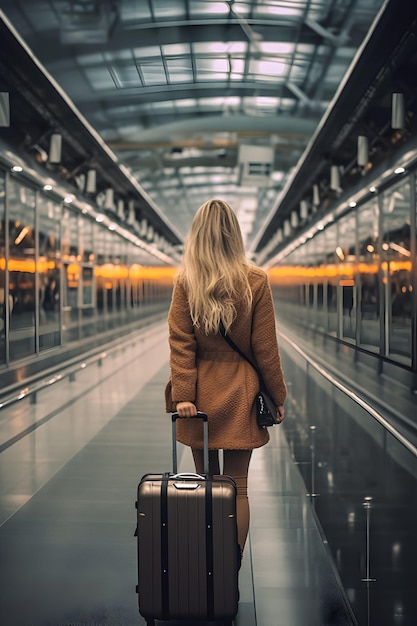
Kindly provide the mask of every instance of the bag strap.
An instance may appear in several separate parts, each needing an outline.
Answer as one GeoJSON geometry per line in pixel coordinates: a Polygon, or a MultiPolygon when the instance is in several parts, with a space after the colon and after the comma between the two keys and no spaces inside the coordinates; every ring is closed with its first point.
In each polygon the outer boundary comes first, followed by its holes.
{"type": "Polygon", "coordinates": [[[222,321],[220,321],[219,329],[220,333],[230,346],[241,356],[251,365],[256,372],[258,376],[260,384],[261,390],[267,390],[261,374],[259,370],[256,366],[235,343],[227,334],[224,325],[222,321]]]}

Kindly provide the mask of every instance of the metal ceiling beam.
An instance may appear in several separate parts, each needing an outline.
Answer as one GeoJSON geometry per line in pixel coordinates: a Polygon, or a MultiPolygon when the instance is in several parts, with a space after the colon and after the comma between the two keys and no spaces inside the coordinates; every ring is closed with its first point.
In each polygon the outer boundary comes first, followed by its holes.
{"type": "MultiPolygon", "coordinates": [[[[318,177],[324,172],[333,158],[338,159],[343,142],[352,130],[354,125],[370,105],[370,94],[376,94],[379,86],[394,70],[393,59],[406,58],[409,53],[407,46],[415,43],[416,15],[415,4],[406,0],[386,0],[356,56],[355,62],[343,79],[335,96],[301,158],[253,243],[253,251],[259,251],[269,242],[270,234],[278,228],[318,177]]],[[[391,88],[387,83],[388,94],[391,88]]]]}
{"type": "Polygon", "coordinates": [[[310,137],[317,125],[315,120],[301,119],[283,115],[263,117],[241,115],[197,117],[163,125],[159,125],[148,129],[140,129],[138,133],[141,143],[161,142],[173,137],[190,136],[190,133],[205,133],[222,132],[255,134],[259,133],[272,134],[277,133],[281,136],[296,137],[310,137]]]}
{"type": "MultiPolygon", "coordinates": [[[[78,44],[73,46],[69,49],[61,44],[59,30],[57,29],[42,32],[42,37],[35,31],[32,36],[27,36],[27,42],[49,68],[68,58],[69,52],[73,57],[103,52],[112,53],[127,49],[183,43],[197,43],[217,41],[226,42],[247,41],[238,21],[213,20],[178,22],[174,21],[168,22],[143,23],[132,27],[120,24],[115,29],[106,45],[90,43],[78,44]]],[[[295,23],[285,25],[272,19],[267,21],[251,21],[265,42],[282,42],[293,43],[295,23]]],[[[316,46],[322,44],[323,38],[307,26],[302,26],[300,34],[299,43],[316,46]]],[[[356,42],[350,42],[353,47],[356,42]]]]}
{"type": "Polygon", "coordinates": [[[94,128],[90,125],[60,86],[45,69],[24,42],[0,9],[0,35],[3,45],[0,51],[0,66],[8,67],[8,73],[4,70],[4,76],[10,85],[12,100],[27,105],[18,109],[13,118],[14,125],[28,125],[28,119],[40,113],[47,117],[48,132],[58,129],[66,141],[67,162],[63,159],[66,167],[73,169],[91,158],[100,170],[105,172],[106,178],[119,194],[132,198],[141,206],[153,224],[172,244],[181,243],[181,238],[174,225],[170,224],[159,208],[120,162],[117,157],[94,128]],[[9,63],[13,58],[13,66],[9,63]]]}

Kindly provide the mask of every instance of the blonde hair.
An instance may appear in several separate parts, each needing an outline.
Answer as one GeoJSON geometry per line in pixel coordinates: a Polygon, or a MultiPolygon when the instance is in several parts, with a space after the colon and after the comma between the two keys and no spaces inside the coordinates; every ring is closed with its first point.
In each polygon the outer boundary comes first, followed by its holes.
{"type": "Polygon", "coordinates": [[[242,302],[249,312],[252,304],[252,294],[248,278],[250,264],[246,258],[242,236],[237,216],[229,205],[223,200],[213,199],[206,202],[198,209],[187,237],[182,265],[179,271],[178,280],[185,280],[191,317],[194,325],[207,334],[218,332],[221,320],[227,332],[236,317],[236,302],[242,302]]]}

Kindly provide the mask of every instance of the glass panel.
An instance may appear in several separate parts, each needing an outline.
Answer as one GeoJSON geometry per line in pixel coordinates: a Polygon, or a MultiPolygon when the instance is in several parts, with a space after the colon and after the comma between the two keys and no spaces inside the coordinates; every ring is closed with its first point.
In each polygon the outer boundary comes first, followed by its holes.
{"type": "Polygon", "coordinates": [[[35,277],[35,193],[11,178],[8,188],[8,201],[9,255],[9,287],[13,300],[13,310],[10,321],[10,358],[14,360],[29,356],[35,352],[35,318],[36,300],[35,277]]]}
{"type": "Polygon", "coordinates": [[[97,261],[95,269],[96,277],[96,303],[98,318],[97,328],[99,332],[104,331],[106,327],[107,299],[105,296],[105,279],[104,275],[105,265],[107,261],[106,250],[106,234],[105,229],[96,224],[94,228],[94,232],[95,250],[97,261]]]}
{"type": "Polygon", "coordinates": [[[80,256],[82,261],[92,263],[94,260],[93,235],[93,229],[94,223],[90,219],[82,218],[80,216],[80,224],[79,231],[81,236],[80,247],[80,256]]]}
{"type": "Polygon", "coordinates": [[[382,268],[385,291],[385,328],[387,336],[386,345],[387,354],[392,358],[411,365],[412,292],[412,269],[410,241],[410,185],[408,179],[404,179],[401,183],[383,194],[382,237],[382,268]]]}
{"type": "Polygon", "coordinates": [[[375,351],[379,351],[380,343],[380,322],[379,317],[380,295],[379,291],[380,283],[378,278],[379,260],[378,248],[379,226],[379,214],[378,199],[374,198],[359,209],[357,216],[358,238],[358,291],[359,331],[358,342],[362,347],[375,351]]]}
{"type": "Polygon", "coordinates": [[[327,278],[327,292],[326,296],[328,305],[328,329],[330,333],[336,335],[338,326],[337,321],[337,285],[338,279],[336,271],[336,258],[337,236],[337,228],[335,224],[325,229],[322,236],[324,235],[324,273],[327,278]]]}
{"type": "MultiPolygon", "coordinates": [[[[306,484],[306,493],[318,495],[309,499],[318,516],[335,563],[358,623],[362,625],[399,624],[412,624],[417,608],[415,588],[417,511],[415,495],[417,491],[417,458],[403,446],[377,421],[351,399],[333,386],[310,366],[294,360],[294,351],[281,340],[280,346],[286,378],[292,382],[291,397],[298,400],[293,405],[291,419],[283,423],[285,435],[306,484]],[[310,407],[320,407],[320,411],[312,411],[310,407]],[[373,579],[367,585],[366,578],[373,579]]],[[[322,623],[338,623],[331,620],[322,623]]]]}
{"type": "Polygon", "coordinates": [[[141,62],[140,67],[144,80],[145,86],[165,84],[167,83],[167,80],[164,66],[161,59],[155,59],[151,61],[145,61],[141,62]]]}
{"type": "Polygon", "coordinates": [[[5,184],[4,173],[0,171],[0,364],[5,362],[6,358],[6,303],[9,298],[5,298],[6,288],[6,235],[5,212],[5,184]]]}
{"type": "Polygon", "coordinates": [[[355,340],[356,334],[356,297],[355,274],[356,252],[356,219],[354,214],[351,214],[346,217],[341,219],[338,225],[338,244],[335,251],[338,258],[339,287],[341,288],[342,306],[341,310],[343,317],[341,331],[341,337],[350,340],[355,340]]]}
{"type": "Polygon", "coordinates": [[[189,82],[193,81],[193,75],[191,59],[188,55],[183,57],[171,58],[166,59],[166,63],[168,70],[169,81],[172,83],[185,82],[189,82]]]}
{"type": "Polygon", "coordinates": [[[39,346],[40,350],[59,345],[61,340],[60,331],[60,270],[61,266],[60,249],[61,206],[42,196],[38,196],[39,247],[38,268],[39,280],[39,300],[40,304],[39,315],[39,346]]]}
{"type": "Polygon", "coordinates": [[[63,324],[64,342],[73,341],[79,338],[79,310],[80,297],[79,292],[80,286],[79,241],[78,216],[69,210],[64,210],[62,222],[62,247],[64,276],[63,295],[63,324]]]}
{"type": "Polygon", "coordinates": [[[93,306],[93,266],[82,266],[82,306],[93,306]]]}
{"type": "Polygon", "coordinates": [[[107,258],[108,261],[105,266],[104,279],[104,284],[108,316],[107,327],[112,329],[115,325],[114,313],[116,305],[116,285],[114,260],[115,254],[115,243],[111,232],[105,231],[107,258]]]}

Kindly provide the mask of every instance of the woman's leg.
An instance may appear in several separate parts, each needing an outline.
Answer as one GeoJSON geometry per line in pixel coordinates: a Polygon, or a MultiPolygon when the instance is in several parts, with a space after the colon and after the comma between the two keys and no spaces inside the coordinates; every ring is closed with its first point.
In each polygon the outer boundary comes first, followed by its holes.
{"type": "MultiPolygon", "coordinates": [[[[219,457],[219,450],[209,450],[209,468],[210,474],[215,475],[220,474],[219,457]]],[[[197,473],[202,474],[204,473],[204,458],[202,449],[198,449],[192,448],[192,452],[197,473]]]]}
{"type": "Polygon", "coordinates": [[[223,473],[234,478],[237,486],[237,515],[238,541],[242,551],[245,545],[249,528],[250,513],[249,506],[247,486],[248,482],[248,471],[252,450],[224,450],[224,464],[223,473]]]}

